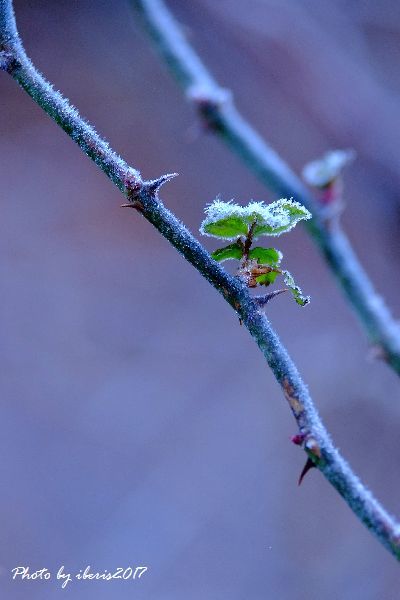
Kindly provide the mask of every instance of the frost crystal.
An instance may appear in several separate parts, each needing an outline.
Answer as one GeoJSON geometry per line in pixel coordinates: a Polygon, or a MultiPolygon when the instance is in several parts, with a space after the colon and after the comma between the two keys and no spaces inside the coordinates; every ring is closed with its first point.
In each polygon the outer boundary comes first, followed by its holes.
{"type": "Polygon", "coordinates": [[[207,217],[205,221],[211,222],[222,220],[229,217],[236,216],[242,216],[243,212],[243,208],[237,204],[232,201],[225,202],[217,198],[213,202],[206,206],[205,211],[207,217]]]}
{"type": "Polygon", "coordinates": [[[263,235],[278,236],[294,227],[298,221],[311,218],[311,214],[301,204],[290,199],[281,199],[267,205],[262,202],[250,202],[245,208],[231,201],[227,203],[217,199],[205,208],[206,216],[200,227],[200,232],[204,235],[231,240],[233,240],[242,235],[246,235],[253,224],[253,238],[263,235]]]}
{"type": "Polygon", "coordinates": [[[323,188],[333,182],[340,174],[344,167],[353,161],[355,157],[355,150],[335,150],[327,153],[320,159],[311,162],[305,165],[302,172],[303,179],[311,186],[323,188]]]}

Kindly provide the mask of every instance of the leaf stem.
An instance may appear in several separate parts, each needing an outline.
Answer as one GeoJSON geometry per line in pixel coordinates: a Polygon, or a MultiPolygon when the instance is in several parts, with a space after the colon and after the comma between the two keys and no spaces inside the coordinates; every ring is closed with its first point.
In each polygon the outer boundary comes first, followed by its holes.
{"type": "Polygon", "coordinates": [[[253,236],[255,227],[256,225],[256,221],[254,220],[251,224],[248,231],[245,241],[244,246],[244,257],[247,261],[253,240],[253,236]]]}

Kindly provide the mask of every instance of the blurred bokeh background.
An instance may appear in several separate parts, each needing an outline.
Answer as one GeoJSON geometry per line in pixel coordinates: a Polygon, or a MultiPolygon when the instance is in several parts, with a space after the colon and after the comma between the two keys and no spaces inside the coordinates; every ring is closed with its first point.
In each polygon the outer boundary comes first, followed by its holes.
{"type": "MultiPolygon", "coordinates": [[[[219,295],[134,211],[119,210],[122,198],[105,177],[5,73],[0,77],[1,267],[1,324],[0,515],[1,528],[0,587],[8,599],[184,600],[290,600],[394,600],[400,597],[398,564],[362,526],[318,472],[310,472],[299,489],[296,481],[306,458],[289,440],[296,428],[280,390],[256,346],[219,295]],[[58,582],[10,582],[10,570],[18,565],[76,572],[90,564],[93,571],[148,564],[149,571],[139,582],[73,582],[63,591],[58,582]]],[[[354,147],[359,158],[346,172],[346,229],[374,283],[399,316],[400,114],[400,4],[394,0],[201,0],[168,2],[215,76],[234,93],[237,106],[297,171],[308,161],[333,148],[354,147]]],[[[16,13],[26,49],[40,70],[81,110],[118,152],[149,179],[174,170],[181,175],[162,190],[165,203],[196,233],[206,204],[217,195],[242,202],[274,199],[219,141],[201,130],[192,110],[154,52],[126,1],[16,0],[16,13]]],[[[278,241],[289,267],[313,302],[302,310],[288,297],[279,297],[268,309],[268,315],[297,363],[333,438],[359,475],[391,512],[400,515],[400,381],[384,364],[373,361],[363,332],[305,231],[301,227],[278,241]]]]}

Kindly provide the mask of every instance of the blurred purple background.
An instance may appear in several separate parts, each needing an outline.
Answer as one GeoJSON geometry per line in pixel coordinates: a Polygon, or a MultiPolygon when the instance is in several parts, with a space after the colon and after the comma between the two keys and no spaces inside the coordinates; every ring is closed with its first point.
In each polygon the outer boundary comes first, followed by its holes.
{"type": "MultiPolygon", "coordinates": [[[[0,587],[9,599],[144,600],[293,600],[397,600],[400,579],[397,563],[361,525],[334,490],[314,470],[298,489],[297,479],[306,458],[289,440],[296,428],[280,390],[256,346],[219,295],[136,213],[118,209],[123,197],[55,124],[4,74],[0,76],[1,216],[1,398],[1,526],[0,587]],[[10,582],[10,569],[19,565],[75,572],[89,564],[93,571],[148,564],[149,570],[139,582],[72,582],[62,591],[58,582],[10,582]]],[[[238,107],[296,170],[330,148],[354,147],[359,158],[346,173],[346,228],[368,272],[394,312],[399,316],[400,112],[400,4],[394,1],[297,0],[172,0],[168,2],[215,76],[234,93],[238,107]]],[[[197,234],[205,203],[220,195],[240,201],[274,199],[218,140],[200,131],[195,115],[155,54],[126,2],[17,0],[16,13],[27,51],[39,68],[79,109],[126,159],[149,179],[176,170],[181,176],[162,189],[164,202],[197,234]]],[[[385,365],[368,359],[368,343],[331,276],[302,228],[278,240],[288,266],[313,302],[303,310],[287,297],[279,297],[267,312],[297,364],[337,445],[364,481],[394,514],[400,515],[399,459],[400,381],[385,365]]]]}

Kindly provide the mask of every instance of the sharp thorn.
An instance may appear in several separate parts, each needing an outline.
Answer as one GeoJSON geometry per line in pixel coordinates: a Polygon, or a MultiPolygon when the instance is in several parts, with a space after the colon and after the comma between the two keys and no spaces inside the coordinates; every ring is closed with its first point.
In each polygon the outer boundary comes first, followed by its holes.
{"type": "Polygon", "coordinates": [[[308,472],[310,470],[313,468],[315,468],[315,465],[313,461],[309,458],[308,457],[304,467],[303,468],[298,481],[298,485],[300,486],[305,476],[308,472]]]}
{"type": "Polygon", "coordinates": [[[261,296],[254,296],[253,299],[258,305],[259,307],[263,307],[264,306],[268,303],[274,298],[283,293],[289,291],[286,287],[282,289],[276,290],[268,294],[261,296]]]}
{"type": "Polygon", "coordinates": [[[147,191],[151,193],[152,194],[156,194],[160,188],[162,186],[169,181],[179,175],[177,174],[179,173],[169,173],[171,174],[167,174],[163,175],[157,179],[148,181],[144,183],[145,188],[146,186],[147,191]]]}

